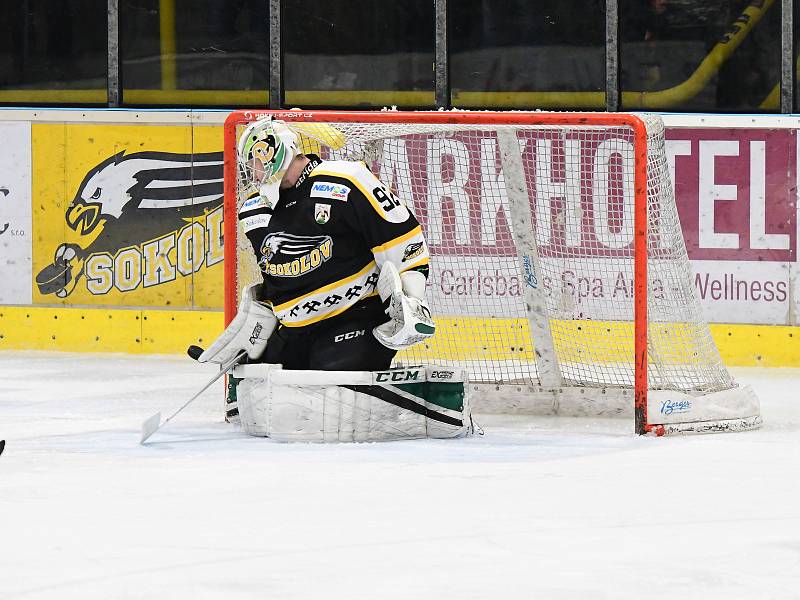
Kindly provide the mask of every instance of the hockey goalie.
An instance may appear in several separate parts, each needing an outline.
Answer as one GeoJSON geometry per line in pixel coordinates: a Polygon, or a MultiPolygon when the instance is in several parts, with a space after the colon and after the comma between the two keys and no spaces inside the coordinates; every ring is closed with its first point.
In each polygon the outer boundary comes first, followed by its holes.
{"type": "Polygon", "coordinates": [[[429,437],[459,437],[470,431],[469,405],[465,394],[466,372],[425,366],[414,369],[389,369],[396,352],[435,335],[435,324],[424,296],[430,258],[420,224],[406,205],[360,161],[323,160],[316,154],[301,152],[299,136],[284,122],[268,118],[255,121],[246,128],[238,143],[239,178],[246,183],[238,212],[239,225],[251,244],[264,281],[243,289],[237,315],[218,339],[199,356],[198,361],[225,364],[244,352],[246,364],[234,368],[236,401],[242,426],[247,433],[285,440],[352,441],[429,437]]]}

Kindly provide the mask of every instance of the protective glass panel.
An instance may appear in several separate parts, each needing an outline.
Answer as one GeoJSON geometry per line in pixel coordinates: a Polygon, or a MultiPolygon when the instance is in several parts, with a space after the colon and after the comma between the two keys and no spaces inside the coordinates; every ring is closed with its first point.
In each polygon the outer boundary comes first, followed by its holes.
{"type": "Polygon", "coordinates": [[[0,103],[19,104],[107,104],[107,9],[105,0],[78,0],[24,1],[17,0],[3,3],[0,21],[0,103]]]}
{"type": "Polygon", "coordinates": [[[390,106],[427,108],[434,106],[434,3],[429,0],[407,0],[403,2],[381,2],[374,0],[364,3],[347,0],[309,0],[301,5],[294,2],[283,2],[281,15],[283,32],[285,97],[284,106],[375,107],[390,106]]]}
{"type": "Polygon", "coordinates": [[[449,8],[451,53],[450,62],[452,105],[459,107],[594,109],[602,110],[605,105],[605,0],[545,0],[534,3],[524,0],[465,0],[449,8]]]}
{"type": "Polygon", "coordinates": [[[795,112],[800,112],[800,8],[795,1],[793,18],[794,28],[794,51],[795,49],[794,62],[795,66],[794,73],[794,106],[795,112]]]}
{"type": "Polygon", "coordinates": [[[624,110],[655,109],[690,111],[778,112],[780,103],[781,4],[775,0],[645,0],[620,0],[620,33],[622,106],[624,110]]]}
{"type": "Polygon", "coordinates": [[[269,4],[267,0],[124,0],[120,5],[121,56],[123,73],[123,102],[127,105],[169,105],[266,106],[268,102],[269,70],[269,4]]]}

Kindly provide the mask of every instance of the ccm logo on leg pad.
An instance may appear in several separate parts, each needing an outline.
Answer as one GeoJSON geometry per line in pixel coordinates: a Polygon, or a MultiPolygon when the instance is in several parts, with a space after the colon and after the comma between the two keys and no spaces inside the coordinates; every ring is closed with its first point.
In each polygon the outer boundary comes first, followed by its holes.
{"type": "Polygon", "coordinates": [[[374,381],[378,383],[392,382],[391,383],[399,382],[416,381],[420,382],[424,381],[423,371],[417,370],[396,370],[398,371],[379,372],[375,372],[374,377],[374,381]]]}
{"type": "Polygon", "coordinates": [[[334,342],[339,342],[341,341],[353,339],[360,336],[365,335],[365,330],[358,330],[340,334],[339,334],[334,337],[334,342]]]}

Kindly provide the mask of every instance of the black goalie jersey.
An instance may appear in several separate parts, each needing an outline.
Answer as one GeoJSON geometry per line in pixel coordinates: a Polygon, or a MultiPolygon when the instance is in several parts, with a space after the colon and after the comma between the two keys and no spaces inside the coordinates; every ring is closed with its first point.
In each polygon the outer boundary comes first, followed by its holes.
{"type": "Polygon", "coordinates": [[[262,300],[270,303],[280,323],[287,327],[305,327],[343,313],[360,301],[377,295],[376,286],[381,265],[388,260],[395,264],[399,272],[415,269],[427,274],[429,254],[419,223],[403,202],[372,174],[363,162],[343,161],[323,161],[313,155],[308,155],[310,161],[293,187],[280,192],[280,199],[272,211],[258,195],[248,199],[239,209],[239,220],[255,251],[265,282],[262,300]]]}

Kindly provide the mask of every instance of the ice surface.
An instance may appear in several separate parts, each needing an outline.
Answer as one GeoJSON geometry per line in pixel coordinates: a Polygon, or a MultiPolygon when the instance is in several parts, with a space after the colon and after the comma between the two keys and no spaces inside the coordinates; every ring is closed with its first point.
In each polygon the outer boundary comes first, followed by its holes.
{"type": "Polygon", "coordinates": [[[347,445],[289,445],[246,436],[221,421],[221,381],[143,445],[138,444],[141,421],[158,411],[168,415],[204,385],[215,371],[188,358],[0,352],[0,438],[8,441],[0,462],[0,597],[4,599],[334,599],[507,599],[800,598],[800,370],[734,370],[739,381],[752,384],[761,399],[765,425],[759,432],[661,439],[636,437],[631,421],[504,417],[478,418],[487,433],[478,438],[347,445]]]}

